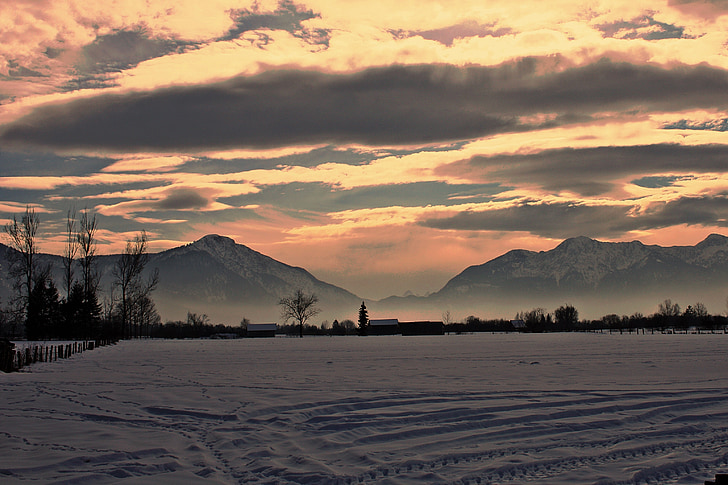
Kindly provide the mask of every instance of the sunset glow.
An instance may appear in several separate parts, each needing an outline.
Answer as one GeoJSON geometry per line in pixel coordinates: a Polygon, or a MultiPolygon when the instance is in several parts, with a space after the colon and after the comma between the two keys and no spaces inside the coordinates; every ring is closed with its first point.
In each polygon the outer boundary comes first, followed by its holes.
{"type": "Polygon", "coordinates": [[[368,299],[435,291],[469,265],[483,263],[511,249],[548,250],[565,238],[582,235],[605,241],[640,241],[664,246],[694,244],[713,233],[725,234],[728,223],[728,3],[706,0],[559,2],[474,1],[388,1],[106,0],[8,0],[0,3],[0,219],[4,223],[31,205],[41,217],[41,252],[62,253],[61,229],[70,206],[98,213],[101,253],[117,253],[138,230],[148,232],[153,252],[184,244],[211,233],[218,233],[368,299]]]}

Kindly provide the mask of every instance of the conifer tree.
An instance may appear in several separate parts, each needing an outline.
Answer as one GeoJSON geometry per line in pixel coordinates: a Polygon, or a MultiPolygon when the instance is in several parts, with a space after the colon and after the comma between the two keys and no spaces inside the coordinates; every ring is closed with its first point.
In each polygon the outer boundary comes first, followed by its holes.
{"type": "Polygon", "coordinates": [[[359,335],[367,335],[368,331],[369,323],[368,312],[366,306],[363,301],[359,310],[358,325],[359,335]]]}

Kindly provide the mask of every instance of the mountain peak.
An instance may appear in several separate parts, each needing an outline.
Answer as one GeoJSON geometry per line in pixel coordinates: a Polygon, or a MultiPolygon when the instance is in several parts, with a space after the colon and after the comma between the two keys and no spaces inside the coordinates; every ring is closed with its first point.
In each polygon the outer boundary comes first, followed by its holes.
{"type": "Polygon", "coordinates": [[[558,245],[556,249],[574,249],[579,250],[601,243],[585,236],[579,236],[564,240],[563,242],[558,245]]]}
{"type": "Polygon", "coordinates": [[[728,244],[728,237],[718,234],[712,233],[708,237],[698,244],[699,247],[714,246],[723,246],[728,244]]]}
{"type": "Polygon", "coordinates": [[[234,240],[228,237],[215,234],[211,234],[204,236],[190,245],[194,247],[212,253],[221,253],[226,252],[235,248],[238,246],[234,240]]]}
{"type": "Polygon", "coordinates": [[[200,243],[209,244],[223,244],[227,245],[231,244],[235,244],[234,240],[228,237],[215,234],[207,234],[193,243],[196,244],[200,243]]]}

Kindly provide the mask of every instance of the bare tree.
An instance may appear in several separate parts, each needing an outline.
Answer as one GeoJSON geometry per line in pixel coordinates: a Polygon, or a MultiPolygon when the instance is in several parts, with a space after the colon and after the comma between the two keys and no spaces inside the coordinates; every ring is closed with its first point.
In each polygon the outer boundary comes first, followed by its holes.
{"type": "Polygon", "coordinates": [[[210,325],[210,319],[207,314],[203,314],[199,315],[197,313],[193,313],[188,311],[187,316],[187,324],[196,327],[200,327],[210,325]]]}
{"type": "Polygon", "coordinates": [[[680,315],[681,311],[679,304],[675,303],[672,303],[671,299],[667,299],[658,305],[658,309],[657,313],[664,317],[676,317],[680,315]]]}
{"type": "Polygon", "coordinates": [[[693,306],[693,310],[696,317],[702,319],[703,319],[709,316],[709,313],[706,306],[701,302],[696,302],[693,306]]]}
{"type": "Polygon", "coordinates": [[[453,323],[453,319],[450,310],[446,310],[442,315],[442,319],[443,323],[446,327],[453,323]]]}
{"type": "Polygon", "coordinates": [[[572,328],[578,324],[578,311],[573,305],[567,304],[561,306],[554,311],[554,313],[556,324],[563,328],[572,328]]]}
{"type": "Polygon", "coordinates": [[[320,309],[316,305],[319,301],[317,296],[313,293],[309,295],[305,294],[300,288],[290,297],[286,297],[279,300],[279,304],[281,307],[281,316],[286,323],[290,320],[297,322],[300,328],[300,337],[303,337],[303,326],[310,318],[320,313],[320,309]]]}
{"type": "Polygon", "coordinates": [[[27,206],[25,214],[19,222],[14,214],[12,221],[4,226],[10,245],[14,250],[10,267],[10,274],[15,280],[15,285],[18,292],[18,300],[22,302],[22,307],[27,315],[29,300],[33,288],[35,272],[37,268],[36,256],[38,252],[36,237],[40,220],[32,207],[27,206]]]}
{"type": "Polygon", "coordinates": [[[95,295],[98,284],[98,278],[95,273],[96,253],[96,241],[97,221],[95,213],[91,216],[87,208],[81,214],[79,231],[77,234],[77,241],[80,254],[80,260],[82,271],[82,282],[85,298],[93,293],[95,295]]]}
{"type": "Polygon", "coordinates": [[[67,301],[70,296],[71,291],[74,281],[74,262],[79,249],[78,240],[76,232],[76,212],[74,208],[68,209],[66,225],[66,243],[63,254],[64,280],[63,282],[67,301]]]}
{"type": "Polygon", "coordinates": [[[82,333],[87,339],[96,333],[102,310],[98,300],[97,294],[99,279],[96,269],[96,242],[97,222],[96,215],[90,213],[88,208],[81,212],[77,237],[80,264],[81,268],[81,283],[82,293],[81,297],[80,320],[75,323],[80,324],[82,333]]]}
{"type": "Polygon", "coordinates": [[[121,292],[121,304],[122,335],[131,336],[131,316],[138,312],[136,306],[148,305],[149,294],[156,288],[159,279],[158,270],[154,270],[147,281],[142,281],[142,274],[149,260],[148,247],[148,238],[144,230],[133,239],[127,242],[125,249],[113,269],[114,282],[121,292]]]}

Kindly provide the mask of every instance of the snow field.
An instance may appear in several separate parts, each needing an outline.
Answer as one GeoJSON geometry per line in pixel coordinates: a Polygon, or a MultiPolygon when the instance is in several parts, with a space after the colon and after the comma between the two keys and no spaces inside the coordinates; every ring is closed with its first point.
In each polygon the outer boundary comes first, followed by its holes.
{"type": "Polygon", "coordinates": [[[341,337],[168,341],[126,341],[56,362],[36,364],[20,373],[0,375],[0,482],[5,483],[464,483],[700,484],[728,467],[728,335],[484,334],[428,337],[341,337]]]}

